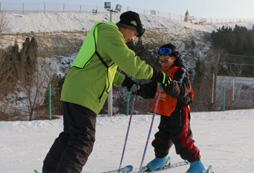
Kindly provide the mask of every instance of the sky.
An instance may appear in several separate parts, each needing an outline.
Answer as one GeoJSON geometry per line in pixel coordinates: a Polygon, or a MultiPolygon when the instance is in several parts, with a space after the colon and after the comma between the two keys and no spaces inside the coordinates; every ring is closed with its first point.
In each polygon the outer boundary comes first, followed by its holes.
{"type": "MultiPolygon", "coordinates": [[[[184,15],[187,9],[190,15],[195,17],[202,18],[216,18],[220,19],[223,18],[227,19],[232,18],[254,18],[254,0],[240,0],[242,1],[236,0],[177,0],[179,1],[171,0],[114,0],[110,0],[107,2],[111,2],[112,6],[115,6],[116,4],[120,4],[124,7],[130,7],[141,9],[146,9],[147,11],[151,10],[157,10],[178,15],[184,15]]],[[[65,0],[7,0],[0,0],[0,2],[5,3],[40,3],[44,2],[49,3],[64,3],[69,4],[90,5],[95,5],[104,6],[104,2],[108,0],[71,0],[73,1],[65,0]]]]}

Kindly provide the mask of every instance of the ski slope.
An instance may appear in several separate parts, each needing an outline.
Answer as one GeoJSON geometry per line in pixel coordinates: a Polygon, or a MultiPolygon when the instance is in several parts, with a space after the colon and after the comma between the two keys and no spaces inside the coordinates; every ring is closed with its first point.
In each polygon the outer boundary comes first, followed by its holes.
{"type": "MultiPolygon", "coordinates": [[[[254,132],[253,128],[254,120],[254,110],[234,110],[236,111],[216,112],[206,112],[192,113],[192,117],[191,121],[194,137],[203,157],[203,161],[206,166],[212,163],[215,173],[240,173],[253,172],[254,168],[254,132]]],[[[33,172],[33,169],[41,169],[43,160],[54,140],[63,129],[63,122],[61,118],[56,120],[47,120],[27,122],[26,121],[0,122],[0,169],[1,173],[26,173],[33,172]]],[[[129,117],[124,115],[117,115],[114,117],[105,117],[99,116],[97,120],[96,135],[96,140],[94,149],[87,163],[83,169],[83,173],[99,173],[109,170],[118,168],[119,164],[127,128],[129,117]]],[[[31,13],[26,15],[18,14],[5,14],[10,24],[5,32],[7,34],[38,32],[72,31],[89,30],[95,21],[100,20],[108,20],[108,14],[100,14],[95,16],[91,14],[51,14],[31,13]]],[[[139,167],[141,160],[152,116],[150,115],[134,115],[123,164],[123,165],[132,164],[135,168],[139,167]]],[[[180,36],[185,34],[183,27],[206,32],[211,32],[221,26],[219,25],[203,26],[190,24],[161,17],[141,15],[141,19],[147,28],[178,28],[180,36]]],[[[149,145],[144,163],[148,162],[154,158],[153,148],[149,145]]],[[[176,149],[172,148],[169,154],[173,163],[182,159],[174,153],[176,149]]],[[[153,140],[153,136],[157,129],[159,121],[159,116],[156,116],[150,142],[153,140]]],[[[186,166],[169,171],[173,173],[183,173],[189,168],[186,166]]],[[[254,23],[240,23],[239,25],[245,26],[250,29],[254,23]]],[[[114,16],[114,22],[118,21],[119,14],[114,16]]],[[[234,23],[227,25],[234,27],[234,23]]]]}
{"type": "MultiPolygon", "coordinates": [[[[196,144],[199,148],[203,157],[203,161],[205,165],[213,164],[213,168],[216,173],[240,173],[253,172],[254,168],[254,132],[253,128],[254,120],[254,110],[233,110],[235,111],[215,112],[206,112],[192,113],[191,124],[196,144]]],[[[54,140],[63,129],[62,118],[55,120],[44,120],[28,122],[26,121],[0,122],[0,170],[4,173],[26,173],[33,172],[34,168],[41,170],[43,160],[51,145],[54,140]]],[[[104,117],[100,116],[97,118],[96,135],[96,140],[94,149],[87,163],[83,169],[83,173],[99,173],[109,170],[118,168],[120,161],[122,151],[128,123],[130,117],[123,115],[117,115],[113,117],[104,117]]],[[[132,121],[131,128],[127,144],[125,156],[123,161],[123,165],[131,164],[137,169],[140,165],[143,152],[151,120],[152,115],[134,115],[132,121]]],[[[149,145],[144,163],[148,162],[154,157],[153,148],[149,145]]],[[[175,149],[171,148],[169,155],[173,163],[182,159],[175,153],[175,149]]],[[[149,144],[152,141],[154,133],[156,132],[159,121],[159,116],[156,116],[149,144]]],[[[184,173],[188,168],[188,166],[184,166],[171,171],[173,173],[184,173]]]]}

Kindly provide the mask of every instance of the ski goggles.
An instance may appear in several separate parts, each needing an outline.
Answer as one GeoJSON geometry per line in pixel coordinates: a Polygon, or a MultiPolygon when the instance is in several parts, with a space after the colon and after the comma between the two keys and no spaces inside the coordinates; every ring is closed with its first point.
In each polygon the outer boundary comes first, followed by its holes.
{"type": "Polygon", "coordinates": [[[172,49],[168,48],[161,48],[158,50],[158,54],[156,55],[161,56],[172,55],[173,52],[172,49]]]}

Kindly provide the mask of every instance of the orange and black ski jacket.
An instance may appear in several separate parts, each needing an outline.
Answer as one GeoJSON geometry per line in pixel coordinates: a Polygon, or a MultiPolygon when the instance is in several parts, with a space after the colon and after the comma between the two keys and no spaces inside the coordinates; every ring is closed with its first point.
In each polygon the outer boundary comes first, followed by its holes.
{"type": "MultiPolygon", "coordinates": [[[[174,112],[176,108],[180,108],[183,106],[188,106],[191,102],[193,98],[193,93],[189,76],[189,74],[186,69],[182,66],[174,66],[167,70],[162,68],[161,70],[166,72],[168,76],[172,79],[172,83],[167,87],[163,87],[163,91],[160,91],[160,96],[156,113],[160,115],[169,116],[171,116],[173,112],[174,112]]],[[[141,85],[140,89],[137,94],[144,98],[154,98],[153,106],[152,108],[152,112],[154,112],[157,95],[159,91],[159,88],[156,82],[153,82],[142,85],[141,85]]]]}

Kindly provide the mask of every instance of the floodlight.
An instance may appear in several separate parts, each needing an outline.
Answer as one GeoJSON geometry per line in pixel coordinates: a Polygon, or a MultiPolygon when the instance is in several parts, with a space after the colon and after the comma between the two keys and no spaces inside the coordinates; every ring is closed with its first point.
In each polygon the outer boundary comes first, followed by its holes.
{"type": "Polygon", "coordinates": [[[115,11],[120,12],[122,7],[122,6],[123,5],[117,4],[115,8],[115,11]]]}
{"type": "Polygon", "coordinates": [[[104,2],[104,8],[106,9],[110,9],[111,7],[111,2],[104,2]]]}

